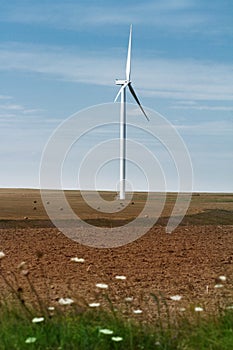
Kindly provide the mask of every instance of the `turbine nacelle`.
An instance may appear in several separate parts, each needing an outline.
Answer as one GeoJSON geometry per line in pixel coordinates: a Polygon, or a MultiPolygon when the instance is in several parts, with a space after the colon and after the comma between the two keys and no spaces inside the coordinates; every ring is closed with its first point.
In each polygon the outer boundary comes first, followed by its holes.
{"type": "Polygon", "coordinates": [[[132,86],[131,79],[130,81],[131,69],[131,56],[132,36],[132,24],[130,27],[129,41],[128,45],[128,49],[126,65],[126,79],[116,79],[115,82],[116,85],[120,85],[121,86],[118,92],[114,101],[115,102],[116,102],[119,96],[125,92],[124,90],[128,87],[131,94],[134,99],[138,105],[144,115],[149,122],[149,119],[144,110],[132,86]]]}
{"type": "Polygon", "coordinates": [[[127,85],[132,82],[128,80],[116,79],[115,82],[116,85],[126,85],[127,83],[127,85]]]}

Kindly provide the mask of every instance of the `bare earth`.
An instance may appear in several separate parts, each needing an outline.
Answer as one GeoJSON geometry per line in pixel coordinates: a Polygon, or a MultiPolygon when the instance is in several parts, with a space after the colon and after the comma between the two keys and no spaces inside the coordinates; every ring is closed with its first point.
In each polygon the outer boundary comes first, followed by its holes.
{"type": "MultiPolygon", "coordinates": [[[[191,308],[198,305],[203,307],[206,312],[212,312],[218,303],[233,306],[233,194],[206,194],[194,195],[188,212],[180,226],[171,234],[165,233],[165,223],[174,203],[175,195],[170,194],[161,218],[153,228],[141,238],[125,246],[108,249],[100,249],[85,246],[71,240],[55,228],[48,218],[41,202],[39,190],[12,190],[2,189],[0,193],[0,250],[6,254],[5,258],[1,260],[1,272],[15,288],[22,288],[25,298],[34,298],[28,282],[28,277],[42,298],[50,305],[56,305],[59,298],[64,297],[70,297],[81,303],[99,301],[106,303],[103,299],[103,292],[95,287],[96,283],[105,283],[109,285],[108,293],[113,303],[126,307],[124,297],[134,297],[130,310],[139,308],[143,310],[143,317],[150,319],[157,310],[150,296],[150,292],[157,295],[161,292],[168,304],[175,308],[186,307],[191,308]],[[18,266],[22,261],[26,262],[29,275],[25,277],[20,272],[18,266]],[[221,289],[214,286],[221,283],[217,278],[222,274],[228,278],[221,289]],[[70,260],[74,257],[85,258],[85,263],[78,263],[70,260]],[[170,296],[181,295],[182,299],[178,302],[170,300],[170,296]],[[117,275],[125,275],[127,280],[116,280],[117,275]]],[[[76,196],[77,209],[85,220],[93,220],[93,224],[97,224],[100,219],[105,219],[104,224],[109,225],[108,217],[87,209],[85,205],[81,205],[80,198],[76,196]]],[[[121,214],[120,219],[129,219],[140,210],[143,202],[142,195],[135,197],[133,205],[121,214]]],[[[9,297],[9,292],[5,282],[0,277],[0,289],[5,298],[9,297]]],[[[70,192],[68,196],[75,209],[74,192],[70,192]]]]}

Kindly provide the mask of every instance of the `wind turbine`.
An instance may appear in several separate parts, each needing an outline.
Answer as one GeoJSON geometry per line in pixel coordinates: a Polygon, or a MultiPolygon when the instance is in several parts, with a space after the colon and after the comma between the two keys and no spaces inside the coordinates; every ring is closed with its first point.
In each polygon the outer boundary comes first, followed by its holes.
{"type": "Polygon", "coordinates": [[[150,121],[144,110],[134,90],[130,79],[131,69],[131,58],[132,36],[132,25],[131,23],[130,30],[128,46],[128,51],[126,65],[126,76],[125,80],[116,79],[116,85],[122,85],[116,97],[114,102],[116,102],[119,96],[121,95],[120,121],[120,197],[119,195],[120,200],[125,200],[125,191],[126,169],[126,90],[127,85],[131,93],[142,112],[148,121],[150,121]]]}

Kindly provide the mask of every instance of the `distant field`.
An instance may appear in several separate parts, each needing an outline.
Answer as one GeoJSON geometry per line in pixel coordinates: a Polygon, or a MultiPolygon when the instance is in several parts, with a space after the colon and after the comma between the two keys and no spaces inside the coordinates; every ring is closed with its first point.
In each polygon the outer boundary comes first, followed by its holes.
{"type": "MultiPolygon", "coordinates": [[[[17,222],[28,220],[27,224],[38,221],[47,221],[48,224],[49,219],[42,203],[39,190],[23,189],[0,189],[0,222],[6,221],[17,220],[17,222]]],[[[182,224],[216,224],[233,225],[233,194],[215,193],[193,193],[190,205],[182,224]]],[[[121,212],[110,214],[101,212],[101,207],[97,210],[93,209],[85,203],[79,191],[65,191],[66,197],[70,205],[74,212],[78,213],[79,217],[95,225],[108,225],[111,223],[120,224],[134,219],[140,213],[144,206],[147,199],[147,193],[135,193],[128,206],[122,208],[121,212]]],[[[166,202],[158,224],[164,225],[171,213],[177,197],[177,193],[166,193],[166,202]]],[[[151,205],[148,209],[148,214],[153,216],[153,203],[158,204],[162,197],[160,193],[153,193],[151,196],[151,205]]],[[[106,201],[111,201],[116,197],[116,192],[100,192],[100,194],[106,201]]],[[[49,190],[52,201],[56,202],[56,193],[49,190]]],[[[61,217],[62,215],[62,207],[61,209],[61,217]]]]}

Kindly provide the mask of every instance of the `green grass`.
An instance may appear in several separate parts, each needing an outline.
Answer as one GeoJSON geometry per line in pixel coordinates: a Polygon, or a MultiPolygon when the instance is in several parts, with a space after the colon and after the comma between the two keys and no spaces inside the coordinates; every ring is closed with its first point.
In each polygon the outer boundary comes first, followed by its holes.
{"type": "Polygon", "coordinates": [[[233,313],[230,309],[229,312],[224,313],[218,316],[218,318],[212,319],[209,316],[209,319],[200,321],[195,325],[192,328],[184,326],[182,334],[183,334],[183,341],[181,338],[179,344],[179,349],[198,349],[221,350],[228,350],[233,349],[233,313]]]}
{"type": "Polygon", "coordinates": [[[143,316],[133,318],[124,307],[116,307],[107,294],[103,292],[102,296],[108,305],[92,308],[84,301],[79,300],[80,304],[76,301],[69,305],[61,305],[57,302],[53,311],[49,310],[45,302],[39,295],[29,277],[24,265],[20,268],[28,282],[31,292],[29,300],[17,283],[13,284],[0,269],[0,274],[8,289],[8,293],[0,296],[0,350],[22,350],[26,349],[61,350],[106,350],[125,349],[130,350],[143,349],[148,350],[153,349],[176,350],[233,350],[233,311],[232,304],[227,301],[228,307],[224,308],[219,306],[218,312],[214,312],[219,316],[210,316],[204,312],[196,312],[192,305],[184,312],[172,313],[164,295],[160,292],[150,295],[157,311],[152,321],[148,321],[143,316]],[[110,330],[113,334],[103,334],[102,329],[110,330]],[[33,323],[35,317],[42,318],[41,322],[33,323]]]}
{"type": "Polygon", "coordinates": [[[55,311],[53,316],[44,315],[44,321],[36,324],[32,323],[33,316],[41,316],[38,311],[32,315],[24,313],[24,310],[17,307],[8,307],[3,303],[0,308],[0,350],[48,349],[87,350],[142,349],[164,349],[168,350],[172,349],[197,350],[207,349],[216,350],[233,350],[233,310],[227,310],[224,312],[220,313],[218,317],[203,317],[197,313],[191,320],[184,316],[177,318],[173,325],[167,326],[158,321],[156,325],[125,319],[119,314],[97,309],[91,310],[81,311],[74,307],[69,307],[70,312],[64,312],[59,309],[55,311]],[[101,334],[99,329],[107,329],[114,331],[112,335],[101,334]],[[122,341],[116,342],[112,341],[112,336],[117,336],[122,337],[122,341]],[[30,337],[36,338],[35,343],[24,343],[30,337]]]}

